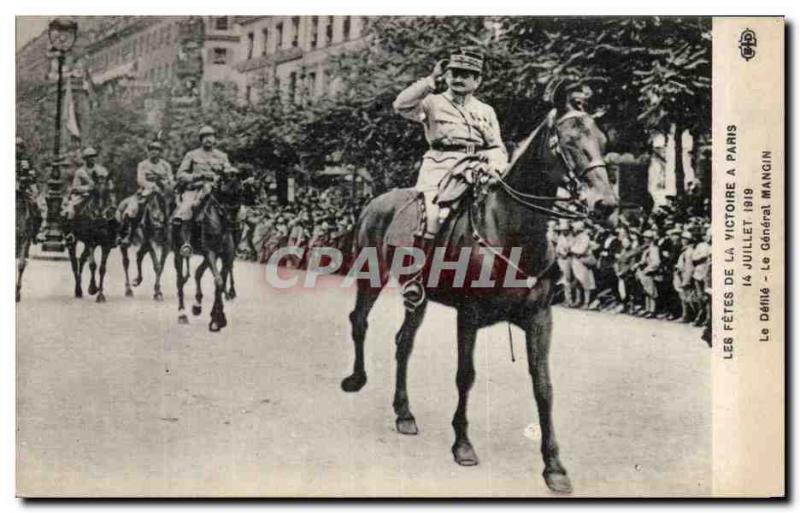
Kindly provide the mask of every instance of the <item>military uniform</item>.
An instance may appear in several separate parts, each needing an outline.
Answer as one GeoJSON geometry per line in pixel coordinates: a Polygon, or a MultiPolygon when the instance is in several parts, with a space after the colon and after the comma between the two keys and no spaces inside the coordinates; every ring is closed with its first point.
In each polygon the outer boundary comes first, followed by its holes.
{"type": "Polygon", "coordinates": [[[85,203],[92,191],[95,191],[100,183],[106,183],[109,191],[113,191],[113,184],[110,179],[110,173],[105,167],[99,164],[96,164],[90,168],[85,165],[76,170],[73,179],[69,188],[67,197],[64,204],[63,213],[67,220],[73,220],[81,206],[85,203]]]}
{"type": "Polygon", "coordinates": [[[174,180],[171,166],[167,161],[160,159],[154,162],[149,158],[140,162],[137,167],[137,183],[139,188],[137,192],[126,200],[127,204],[124,215],[129,219],[133,219],[138,218],[140,209],[144,206],[152,194],[157,192],[167,197],[174,187],[174,180]]]}
{"type": "Polygon", "coordinates": [[[438,190],[438,186],[447,174],[464,166],[476,152],[488,159],[489,166],[498,171],[504,170],[509,159],[502,141],[499,125],[494,109],[471,95],[466,97],[462,105],[457,104],[453,94],[450,90],[440,94],[433,94],[435,83],[430,76],[416,82],[400,93],[393,104],[396,111],[405,118],[422,123],[424,127],[429,149],[424,155],[415,187],[425,194],[426,201],[432,201],[438,190]]]}
{"type": "Polygon", "coordinates": [[[223,172],[231,171],[231,167],[227,155],[222,151],[215,149],[207,150],[201,147],[190,151],[186,154],[178,169],[176,176],[178,194],[177,205],[172,219],[184,221],[190,221],[195,214],[194,210],[198,207],[211,191],[211,186],[223,172]]]}

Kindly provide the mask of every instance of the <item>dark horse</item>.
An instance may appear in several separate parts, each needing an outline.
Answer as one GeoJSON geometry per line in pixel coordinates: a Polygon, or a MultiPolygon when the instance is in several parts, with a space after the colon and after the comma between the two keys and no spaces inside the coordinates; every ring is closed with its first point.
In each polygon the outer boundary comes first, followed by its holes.
{"type": "MultiPolygon", "coordinates": [[[[237,220],[239,210],[242,205],[254,205],[256,196],[256,192],[249,182],[240,180],[238,176],[227,178],[220,184],[216,197],[223,211],[225,224],[230,230],[233,243],[234,257],[237,242],[241,239],[243,228],[237,220]]],[[[202,313],[202,305],[203,295],[201,285],[202,277],[209,266],[208,261],[203,260],[195,271],[195,281],[196,285],[195,302],[192,307],[192,312],[196,317],[202,313]]],[[[226,300],[233,300],[236,296],[234,277],[234,260],[232,259],[229,271],[225,276],[225,282],[223,286],[223,295],[226,300]]]]}
{"type": "MultiPolygon", "coordinates": [[[[200,266],[211,269],[215,285],[214,302],[210,314],[209,331],[218,332],[228,324],[224,311],[223,296],[224,286],[233,266],[235,247],[232,230],[224,210],[217,199],[220,189],[220,183],[216,182],[212,191],[202,202],[195,217],[191,244],[194,250],[204,258],[200,266]],[[219,259],[221,266],[216,265],[219,259]]],[[[185,311],[183,287],[190,277],[189,258],[180,254],[180,248],[184,243],[179,230],[173,230],[173,248],[176,268],[179,308],[178,323],[187,325],[188,319],[185,311]]]]}
{"type": "Polygon", "coordinates": [[[16,287],[16,302],[20,302],[21,296],[22,276],[27,264],[30,247],[39,230],[41,222],[41,217],[37,207],[32,200],[24,193],[18,189],[16,193],[16,261],[17,266],[16,287]]]}
{"type": "MultiPolygon", "coordinates": [[[[133,282],[133,287],[138,287],[142,282],[142,263],[145,256],[149,254],[153,264],[155,275],[154,293],[153,298],[157,301],[163,300],[160,282],[167,256],[170,250],[170,231],[167,201],[163,194],[154,191],[148,198],[140,214],[141,218],[135,236],[139,241],[139,247],[136,253],[136,261],[137,275],[133,282]]],[[[129,297],[133,296],[128,270],[130,262],[127,245],[120,244],[125,274],[125,295],[129,297]]],[[[134,197],[127,201],[137,201],[134,197]]],[[[125,207],[121,205],[118,212],[125,207]]]]}
{"type": "Polygon", "coordinates": [[[74,238],[67,241],[67,247],[75,282],[74,295],[79,298],[83,296],[81,281],[83,267],[88,259],[91,275],[87,293],[91,295],[97,294],[96,302],[101,303],[107,301],[103,290],[108,256],[115,244],[119,225],[115,216],[115,205],[106,183],[99,183],[97,189],[90,192],[86,201],[80,208],[71,224],[74,238]],[[99,268],[99,286],[96,281],[95,274],[98,268],[94,255],[95,250],[99,245],[101,249],[101,258],[99,268]],[[78,240],[85,245],[79,259],[76,253],[76,248],[78,240]]]}
{"type": "MultiPolygon", "coordinates": [[[[595,220],[614,224],[617,198],[609,183],[603,157],[606,139],[590,115],[582,112],[552,112],[518,148],[502,180],[486,188],[480,198],[467,199],[465,207],[442,230],[448,262],[456,261],[462,247],[469,253],[466,284],[480,275],[482,258],[489,246],[507,255],[510,247],[520,247],[522,252],[515,269],[516,276],[527,277],[526,284],[512,287],[474,288],[453,287],[451,275],[443,274],[438,287],[426,287],[430,299],[457,309],[458,368],[456,377],[458,404],[452,423],[456,435],[452,451],[456,462],[461,465],[475,465],[479,461],[468,437],[467,405],[469,392],[475,379],[473,356],[477,332],[481,328],[506,320],[525,331],[528,364],[542,435],[541,450],[544,462],[544,480],[552,491],[568,493],[573,488],[560,459],[552,419],[552,390],[548,362],[552,326],[551,305],[558,277],[552,248],[546,237],[548,217],[576,217],[556,200],[557,187],[569,183],[573,192],[571,202],[585,210],[595,220]],[[582,190],[582,201],[578,204],[578,187],[582,190]]],[[[379,269],[370,269],[369,275],[379,274],[380,281],[358,277],[356,306],[350,315],[355,352],[354,372],[342,381],[341,387],[348,392],[359,391],[367,382],[364,360],[364,341],[368,325],[367,317],[389,276],[389,266],[395,250],[384,241],[393,216],[408,202],[409,190],[394,190],[379,196],[369,203],[360,216],[355,243],[356,254],[364,248],[377,248],[379,269]]],[[[424,303],[413,312],[408,312],[396,337],[396,386],[393,404],[397,430],[404,434],[417,434],[417,425],[411,411],[406,386],[407,368],[416,333],[424,317],[424,303]]],[[[509,267],[509,259],[498,258],[509,267]]]]}

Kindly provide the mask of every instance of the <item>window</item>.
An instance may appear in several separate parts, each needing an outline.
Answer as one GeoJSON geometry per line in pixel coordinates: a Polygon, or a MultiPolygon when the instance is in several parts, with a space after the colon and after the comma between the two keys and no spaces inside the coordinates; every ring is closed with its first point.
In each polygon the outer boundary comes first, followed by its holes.
{"type": "Polygon", "coordinates": [[[213,64],[226,64],[227,60],[227,48],[213,48],[213,61],[212,59],[213,64]]]}
{"type": "Polygon", "coordinates": [[[343,37],[345,41],[349,40],[351,36],[351,17],[349,16],[345,16],[343,27],[343,37]]]}
{"type": "Polygon", "coordinates": [[[262,55],[267,55],[269,52],[269,29],[267,28],[263,28],[262,31],[262,36],[263,40],[262,47],[262,55]]]}
{"type": "Polygon", "coordinates": [[[308,82],[307,87],[308,93],[312,98],[316,96],[316,84],[317,76],[316,72],[310,72],[308,75],[308,82]]]}
{"type": "Polygon", "coordinates": [[[332,21],[330,17],[326,17],[325,36],[325,45],[327,46],[332,43],[333,36],[333,32],[332,21]]]}
{"type": "Polygon", "coordinates": [[[216,17],[215,20],[215,24],[214,26],[216,30],[228,30],[229,26],[228,25],[228,17],[216,17]]]}
{"type": "Polygon", "coordinates": [[[165,41],[168,46],[171,42],[172,32],[170,26],[166,26],[164,30],[165,30],[165,41]]]}
{"type": "Polygon", "coordinates": [[[289,78],[289,98],[293,101],[295,97],[296,91],[297,80],[297,76],[296,72],[291,72],[289,78]]]}
{"type": "Polygon", "coordinates": [[[317,48],[318,42],[318,38],[319,20],[318,16],[313,16],[311,24],[311,39],[310,44],[312,49],[317,48]]]}
{"type": "Polygon", "coordinates": [[[292,48],[298,47],[299,43],[299,29],[300,17],[292,17],[292,40],[291,44],[292,48]]]}
{"type": "Polygon", "coordinates": [[[276,26],[276,37],[277,39],[276,44],[276,48],[279,49],[283,48],[283,24],[279,22],[276,26]]]}
{"type": "Polygon", "coordinates": [[[247,60],[252,59],[253,55],[254,45],[254,32],[248,32],[247,37],[247,60]]]}

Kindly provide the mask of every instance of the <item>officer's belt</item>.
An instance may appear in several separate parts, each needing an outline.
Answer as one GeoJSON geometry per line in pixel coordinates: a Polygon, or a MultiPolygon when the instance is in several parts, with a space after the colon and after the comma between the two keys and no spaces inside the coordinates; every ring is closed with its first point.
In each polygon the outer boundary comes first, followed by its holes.
{"type": "Polygon", "coordinates": [[[469,154],[473,154],[479,151],[489,150],[495,146],[478,145],[474,144],[452,144],[432,143],[429,148],[434,151],[451,152],[460,152],[469,154]]]}

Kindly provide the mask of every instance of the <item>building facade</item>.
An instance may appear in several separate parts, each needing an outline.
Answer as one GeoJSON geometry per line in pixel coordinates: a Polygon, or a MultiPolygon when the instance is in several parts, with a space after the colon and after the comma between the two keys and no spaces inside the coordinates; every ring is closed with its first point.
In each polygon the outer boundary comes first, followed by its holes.
{"type": "Polygon", "coordinates": [[[242,99],[247,102],[255,101],[259,91],[266,89],[279,90],[298,102],[305,98],[318,98],[327,94],[337,87],[329,67],[331,57],[356,48],[364,42],[364,31],[369,18],[362,16],[261,16],[257,17],[238,17],[236,21],[240,35],[236,69],[239,74],[238,90],[242,99]]]}

